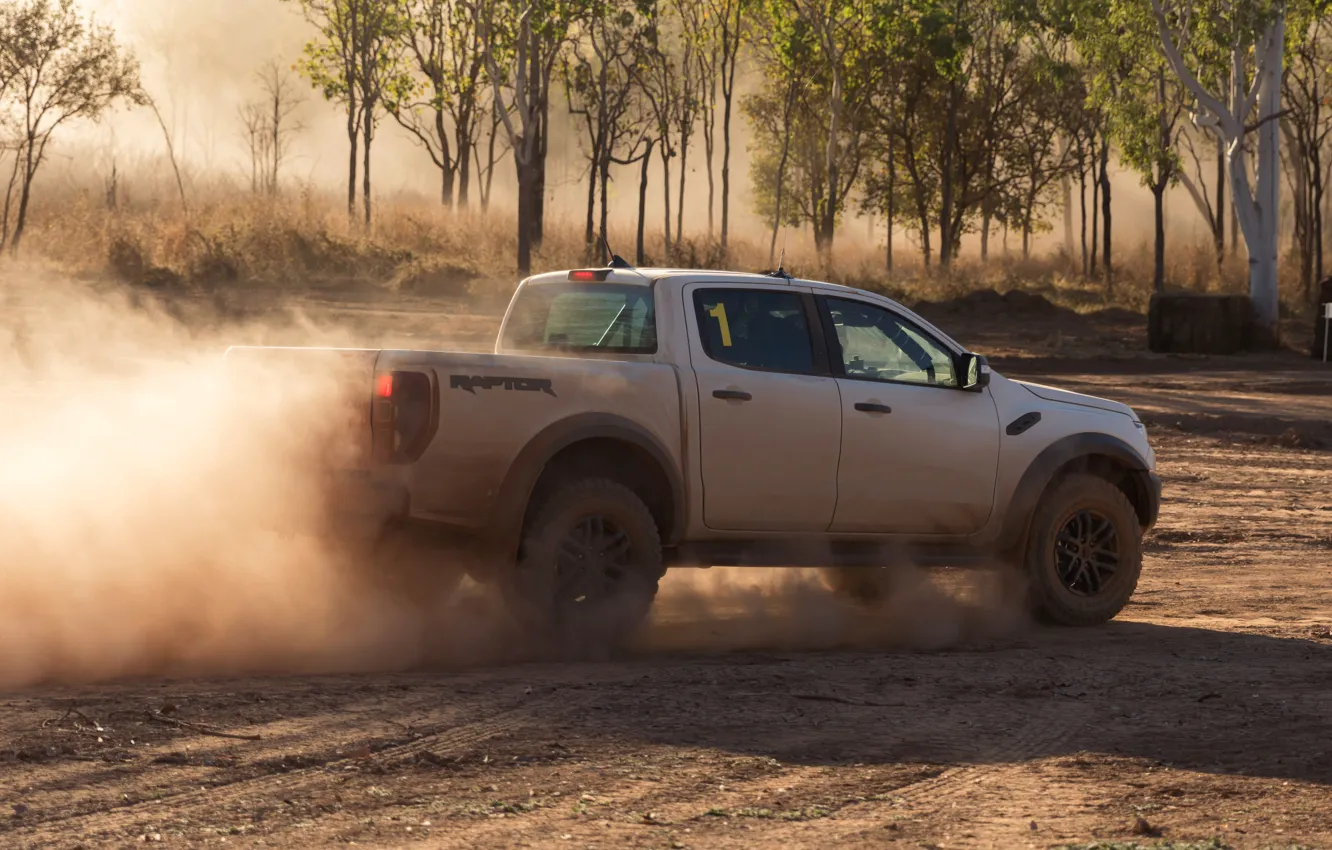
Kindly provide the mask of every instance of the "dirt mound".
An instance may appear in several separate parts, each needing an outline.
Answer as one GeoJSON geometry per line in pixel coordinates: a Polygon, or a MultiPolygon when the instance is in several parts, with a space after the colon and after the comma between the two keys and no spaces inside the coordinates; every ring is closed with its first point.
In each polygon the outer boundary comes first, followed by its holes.
{"type": "Polygon", "coordinates": [[[1141,413],[1141,419],[1150,427],[1166,428],[1189,434],[1238,438],[1248,442],[1279,446],[1294,449],[1332,449],[1332,423],[1324,421],[1293,419],[1237,413],[1227,414],[1193,413],[1141,413]]]}
{"type": "Polygon", "coordinates": [[[972,291],[958,298],[934,302],[927,301],[918,303],[913,309],[923,314],[956,315],[980,315],[1014,317],[1040,317],[1057,318],[1078,316],[1074,311],[1056,305],[1043,296],[1021,290],[1011,290],[1002,294],[992,289],[972,291]]]}

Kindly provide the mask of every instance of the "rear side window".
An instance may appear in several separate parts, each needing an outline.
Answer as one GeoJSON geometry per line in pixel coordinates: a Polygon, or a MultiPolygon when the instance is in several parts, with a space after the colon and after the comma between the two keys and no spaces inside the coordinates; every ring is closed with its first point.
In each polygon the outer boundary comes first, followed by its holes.
{"type": "Polygon", "coordinates": [[[719,362],[750,369],[809,374],[817,371],[811,333],[803,299],[798,293],[755,289],[699,289],[694,294],[696,317],[705,351],[710,358],[719,362]]]}
{"type": "Polygon", "coordinates": [[[532,285],[525,287],[513,305],[505,330],[503,347],[512,350],[651,354],[657,351],[656,321],[652,288],[645,286],[601,283],[584,285],[571,283],[532,285]]]}

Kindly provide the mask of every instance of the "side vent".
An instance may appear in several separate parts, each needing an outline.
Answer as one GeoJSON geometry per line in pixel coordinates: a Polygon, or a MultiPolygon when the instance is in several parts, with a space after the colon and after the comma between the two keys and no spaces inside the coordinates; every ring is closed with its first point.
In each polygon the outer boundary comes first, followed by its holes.
{"type": "Polygon", "coordinates": [[[1006,430],[1007,436],[1017,436],[1022,434],[1041,421],[1041,413],[1037,412],[1030,412],[1020,417],[1007,426],[1006,430]]]}

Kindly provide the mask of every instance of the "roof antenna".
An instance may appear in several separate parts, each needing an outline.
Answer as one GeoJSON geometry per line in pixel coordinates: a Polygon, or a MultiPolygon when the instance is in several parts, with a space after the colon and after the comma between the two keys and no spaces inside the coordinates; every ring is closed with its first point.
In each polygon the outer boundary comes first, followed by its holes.
{"type": "Polygon", "coordinates": [[[629,269],[634,268],[628,262],[613,252],[606,236],[603,234],[601,238],[606,253],[609,257],[608,267],[612,268],[629,269]]]}
{"type": "Polygon", "coordinates": [[[769,272],[769,276],[775,277],[779,277],[790,280],[791,276],[784,270],[784,258],[786,247],[787,235],[786,228],[783,226],[782,234],[783,238],[783,242],[776,271],[769,272]]]}

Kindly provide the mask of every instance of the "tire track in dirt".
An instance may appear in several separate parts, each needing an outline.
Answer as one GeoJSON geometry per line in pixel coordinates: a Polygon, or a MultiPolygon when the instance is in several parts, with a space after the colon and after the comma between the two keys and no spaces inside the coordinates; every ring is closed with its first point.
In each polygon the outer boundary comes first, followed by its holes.
{"type": "Polygon", "coordinates": [[[49,817],[15,832],[15,837],[39,838],[45,829],[57,825],[64,835],[104,836],[151,824],[166,824],[188,819],[189,814],[201,809],[216,810],[242,804],[249,798],[279,794],[287,798],[330,781],[346,767],[357,763],[398,761],[427,753],[438,758],[456,754],[485,741],[524,728],[537,708],[549,703],[559,691],[557,687],[539,695],[532,695],[485,718],[427,733],[410,742],[388,747],[367,757],[346,756],[319,765],[287,771],[267,773],[222,784],[101,810],[49,817]]]}
{"type": "Polygon", "coordinates": [[[932,777],[896,789],[891,795],[913,805],[937,808],[948,802],[971,793],[975,786],[987,778],[1008,770],[1016,764],[1057,751],[1070,741],[1082,723],[1081,717],[1073,713],[1059,712],[1052,718],[1022,718],[1015,715],[1014,719],[1024,724],[1020,733],[983,748],[967,763],[955,765],[932,777]]]}

